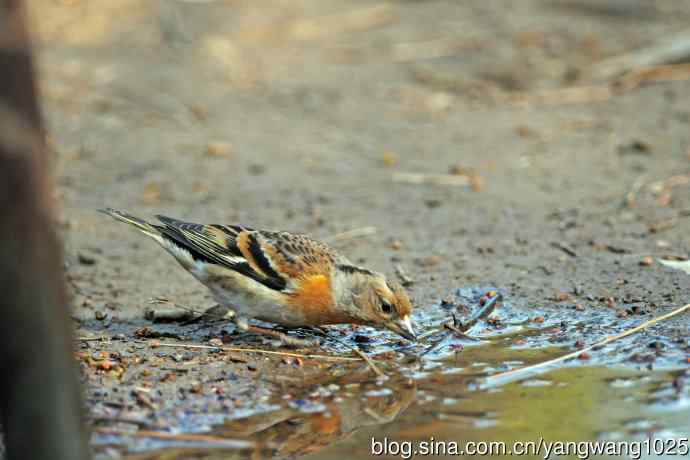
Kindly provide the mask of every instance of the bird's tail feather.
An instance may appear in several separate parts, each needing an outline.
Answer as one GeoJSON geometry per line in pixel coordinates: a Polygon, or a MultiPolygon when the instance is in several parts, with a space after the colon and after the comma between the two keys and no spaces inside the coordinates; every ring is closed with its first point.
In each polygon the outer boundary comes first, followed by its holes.
{"type": "Polygon", "coordinates": [[[159,230],[151,224],[139,218],[129,214],[126,212],[110,208],[105,208],[103,209],[99,209],[99,211],[112,217],[115,219],[133,226],[145,234],[162,243],[162,236],[159,230]]]}

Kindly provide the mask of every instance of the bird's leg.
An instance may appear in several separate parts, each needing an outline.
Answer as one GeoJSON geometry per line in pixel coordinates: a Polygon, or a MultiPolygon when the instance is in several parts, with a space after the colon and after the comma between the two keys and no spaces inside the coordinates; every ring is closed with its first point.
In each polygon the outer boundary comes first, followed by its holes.
{"type": "Polygon", "coordinates": [[[217,304],[207,309],[201,314],[181,324],[186,325],[197,323],[200,321],[208,321],[231,320],[235,316],[235,312],[227,306],[217,304]]]}
{"type": "Polygon", "coordinates": [[[318,341],[298,338],[290,336],[285,333],[276,330],[264,328],[252,325],[249,324],[246,318],[235,316],[233,319],[238,329],[244,332],[248,332],[272,337],[280,340],[283,345],[297,347],[310,347],[318,345],[318,341]]]}

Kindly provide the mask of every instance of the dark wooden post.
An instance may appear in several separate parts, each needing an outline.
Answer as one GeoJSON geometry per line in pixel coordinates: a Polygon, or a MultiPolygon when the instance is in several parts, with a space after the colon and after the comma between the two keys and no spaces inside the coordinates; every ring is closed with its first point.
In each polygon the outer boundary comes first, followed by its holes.
{"type": "Polygon", "coordinates": [[[53,224],[51,210],[52,195],[48,170],[49,159],[46,150],[22,0],[0,0],[0,408],[8,459],[38,459],[81,460],[89,457],[81,422],[82,407],[72,354],[71,334],[63,280],[61,249],[53,224]]]}

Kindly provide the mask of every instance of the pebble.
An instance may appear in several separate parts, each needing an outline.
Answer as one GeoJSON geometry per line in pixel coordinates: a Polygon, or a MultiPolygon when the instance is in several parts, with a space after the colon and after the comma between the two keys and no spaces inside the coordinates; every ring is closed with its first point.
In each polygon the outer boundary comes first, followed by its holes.
{"type": "Polygon", "coordinates": [[[640,266],[649,266],[653,265],[653,259],[651,256],[647,256],[643,258],[642,258],[639,263],[640,266]]]}
{"type": "Polygon", "coordinates": [[[97,264],[96,263],[96,259],[92,257],[82,253],[78,253],[77,257],[80,264],[89,266],[97,264]]]}
{"type": "Polygon", "coordinates": [[[223,157],[227,158],[231,156],[232,152],[232,148],[230,143],[223,141],[213,141],[208,143],[206,151],[207,155],[213,157],[223,157]]]}

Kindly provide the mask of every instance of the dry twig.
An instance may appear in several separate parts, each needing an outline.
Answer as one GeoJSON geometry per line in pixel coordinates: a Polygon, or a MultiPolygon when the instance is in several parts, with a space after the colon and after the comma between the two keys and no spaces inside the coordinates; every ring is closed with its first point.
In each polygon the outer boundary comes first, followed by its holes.
{"type": "Polygon", "coordinates": [[[690,303],[670,312],[647,321],[637,326],[622,332],[613,336],[608,337],[587,347],[581,349],[553,359],[532,365],[492,375],[488,377],[480,384],[480,388],[484,389],[502,385],[536,375],[540,371],[544,371],[553,365],[579,356],[583,353],[603,346],[643,330],[659,322],[670,318],[686,311],[690,309],[690,303]]]}
{"type": "Polygon", "coordinates": [[[351,347],[354,353],[361,357],[368,365],[377,376],[382,377],[386,376],[376,365],[371,358],[359,349],[355,347],[351,347]]]}
{"type": "Polygon", "coordinates": [[[415,42],[397,43],[392,46],[392,60],[395,62],[406,62],[420,60],[432,59],[456,55],[464,52],[482,49],[486,47],[489,43],[478,40],[462,40],[455,38],[442,38],[415,42]]]}
{"type": "Polygon", "coordinates": [[[631,71],[636,71],[640,69],[681,62],[690,58],[690,32],[687,31],[672,38],[664,40],[634,51],[607,59],[596,64],[592,70],[592,76],[597,79],[610,80],[631,71]]]}
{"type": "Polygon", "coordinates": [[[369,226],[354,229],[339,233],[323,238],[324,241],[334,243],[367,237],[376,234],[377,230],[376,227],[369,226]]]}
{"type": "Polygon", "coordinates": [[[608,101],[613,95],[612,89],[607,85],[591,85],[589,86],[578,86],[553,89],[530,92],[513,92],[505,94],[505,98],[508,102],[518,106],[543,105],[580,104],[608,101]]]}
{"type": "MultiPolygon", "coordinates": [[[[235,347],[219,347],[207,345],[187,344],[164,343],[160,343],[159,346],[164,347],[195,349],[215,349],[230,352],[241,352],[265,354],[281,356],[298,357],[297,358],[330,361],[360,361],[359,358],[344,357],[318,354],[304,354],[271,350],[267,350],[251,348],[235,347]]],[[[148,343],[147,341],[135,340],[138,343],[148,343]]]]}
{"type": "Polygon", "coordinates": [[[622,76],[617,82],[621,90],[631,90],[637,87],[644,82],[657,82],[682,81],[690,79],[690,64],[674,64],[643,68],[631,71],[622,76]]]}
{"type": "Polygon", "coordinates": [[[577,257],[578,255],[576,251],[574,249],[567,245],[563,243],[559,242],[553,242],[552,241],[551,246],[562,251],[566,254],[572,257],[577,257]]]}
{"type": "Polygon", "coordinates": [[[398,172],[393,174],[393,181],[414,184],[428,184],[444,186],[467,186],[471,185],[471,178],[465,175],[445,174],[428,174],[418,173],[398,172]]]}
{"type": "Polygon", "coordinates": [[[406,271],[402,265],[398,264],[397,263],[394,267],[394,269],[396,274],[400,280],[403,286],[408,287],[414,284],[414,279],[411,278],[406,271]]]}
{"type": "Polygon", "coordinates": [[[207,444],[211,443],[219,446],[237,449],[249,449],[255,447],[255,443],[251,441],[231,439],[208,435],[195,434],[185,433],[179,434],[164,432],[145,430],[141,430],[133,432],[120,430],[109,428],[95,428],[94,431],[103,435],[118,436],[140,438],[150,438],[170,441],[185,442],[199,442],[207,444]]]}

